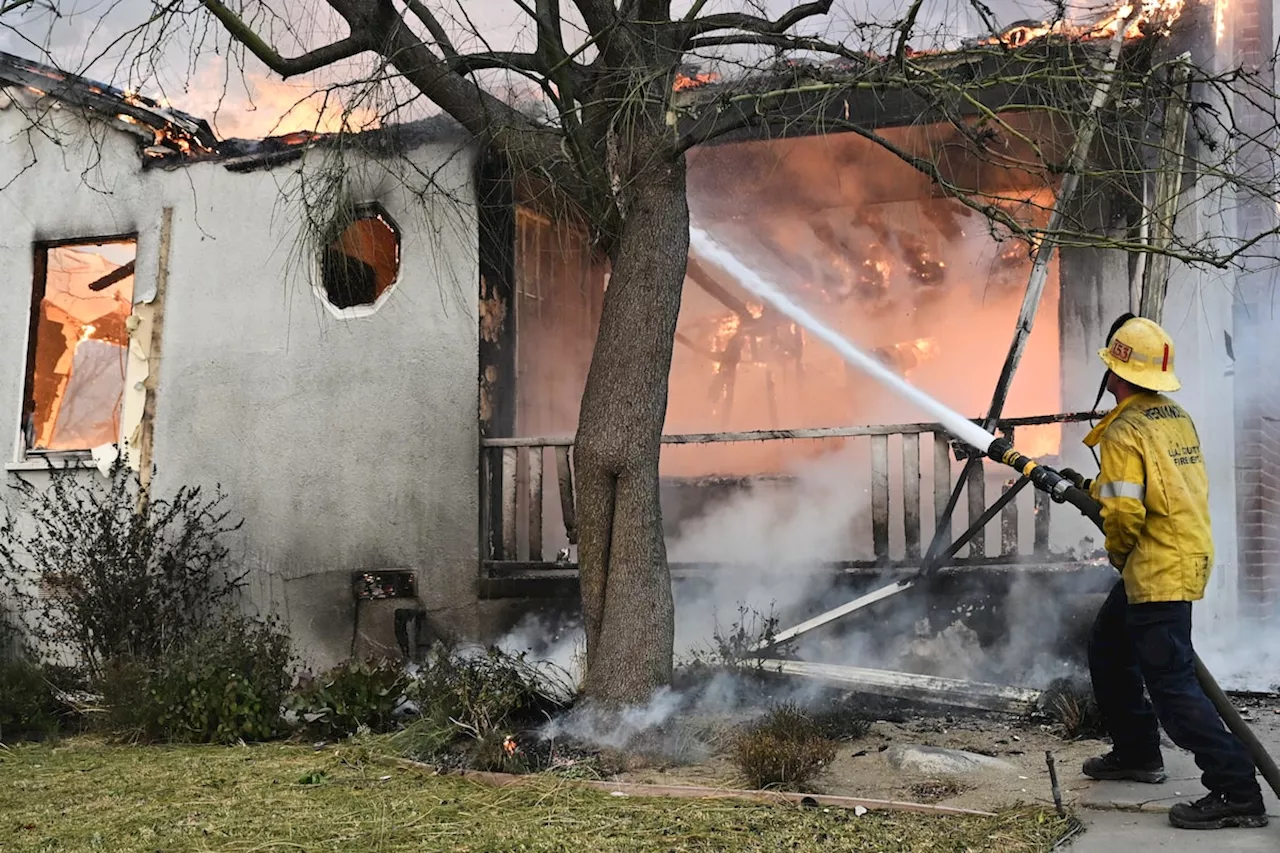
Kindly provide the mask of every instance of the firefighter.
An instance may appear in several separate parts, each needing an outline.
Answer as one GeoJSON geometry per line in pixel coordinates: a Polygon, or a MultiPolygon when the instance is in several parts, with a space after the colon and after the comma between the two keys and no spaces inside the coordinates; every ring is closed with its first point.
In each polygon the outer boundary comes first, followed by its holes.
{"type": "Polygon", "coordinates": [[[1089,645],[1089,663],[1096,700],[1113,743],[1112,752],[1086,761],[1082,772],[1094,779],[1160,783],[1166,779],[1160,748],[1160,724],[1176,745],[1193,753],[1209,794],[1197,801],[1173,806],[1170,823],[1181,828],[1265,827],[1267,819],[1253,761],[1243,743],[1226,728],[1196,679],[1191,635],[1192,603],[1203,598],[1213,559],[1206,471],[1195,426],[1186,412],[1162,392],[1178,391],[1172,340],[1155,321],[1130,316],[1119,321],[1100,356],[1107,368],[1105,386],[1117,403],[1084,441],[1100,454],[1098,478],[1089,482],[1073,471],[1067,474],[1101,503],[1107,556],[1122,575],[1097,615],[1089,645]]]}

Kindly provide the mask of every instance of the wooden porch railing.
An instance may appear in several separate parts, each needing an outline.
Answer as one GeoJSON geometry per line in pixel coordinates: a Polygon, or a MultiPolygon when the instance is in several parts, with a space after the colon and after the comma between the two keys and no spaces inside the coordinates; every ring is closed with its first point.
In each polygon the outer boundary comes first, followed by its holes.
{"type": "MultiPolygon", "coordinates": [[[[809,440],[866,437],[870,447],[870,517],[873,560],[843,560],[838,566],[854,568],[919,565],[922,554],[922,436],[931,435],[934,525],[945,523],[941,516],[952,487],[954,444],[936,423],[663,435],[663,445],[704,445],[738,442],[809,440]],[[890,439],[901,437],[901,496],[891,495],[890,439]],[[894,503],[901,507],[903,558],[890,559],[890,534],[894,503]]],[[[544,506],[549,502],[559,506],[565,541],[575,546],[578,539],[573,467],[571,461],[572,437],[482,438],[480,459],[481,495],[481,550],[484,567],[491,576],[534,569],[573,570],[573,562],[544,553],[544,506]]],[[[978,531],[968,546],[968,557],[953,558],[953,564],[1048,562],[1051,502],[1043,493],[1034,493],[1035,520],[1030,544],[1021,542],[1017,501],[1011,501],[999,514],[999,557],[987,555],[985,531],[978,531]]],[[[1091,412],[1002,419],[997,431],[1015,440],[1018,427],[1084,422],[1093,416],[1091,412]]],[[[976,520],[987,507],[986,477],[972,477],[967,484],[968,517],[976,520]]]]}

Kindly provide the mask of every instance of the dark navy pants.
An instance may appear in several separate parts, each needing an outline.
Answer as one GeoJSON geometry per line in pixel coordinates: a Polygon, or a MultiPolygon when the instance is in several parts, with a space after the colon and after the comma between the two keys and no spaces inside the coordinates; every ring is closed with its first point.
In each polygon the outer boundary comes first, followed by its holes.
{"type": "Polygon", "coordinates": [[[1255,775],[1255,766],[1244,744],[1226,727],[1195,677],[1190,602],[1159,602],[1129,605],[1122,580],[1116,584],[1096,617],[1089,646],[1089,663],[1095,696],[1118,758],[1137,764],[1160,760],[1159,725],[1163,726],[1173,743],[1194,754],[1206,789],[1250,796],[1260,791],[1255,775]]]}

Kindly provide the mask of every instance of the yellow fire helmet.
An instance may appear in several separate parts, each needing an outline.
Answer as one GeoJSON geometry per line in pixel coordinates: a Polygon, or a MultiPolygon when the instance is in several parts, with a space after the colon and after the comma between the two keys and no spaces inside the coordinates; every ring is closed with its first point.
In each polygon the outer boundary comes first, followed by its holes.
{"type": "Polygon", "coordinates": [[[1141,388],[1163,392],[1177,391],[1182,386],[1174,372],[1174,345],[1172,339],[1158,324],[1147,318],[1136,317],[1124,323],[1112,338],[1109,346],[1098,351],[1100,358],[1109,369],[1121,378],[1141,388]]]}

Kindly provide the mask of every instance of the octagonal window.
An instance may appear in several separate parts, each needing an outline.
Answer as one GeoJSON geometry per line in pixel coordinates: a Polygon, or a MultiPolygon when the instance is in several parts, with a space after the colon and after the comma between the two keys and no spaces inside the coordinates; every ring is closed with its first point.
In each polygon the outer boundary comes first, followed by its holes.
{"type": "Polygon", "coordinates": [[[356,209],[353,217],[326,248],[321,258],[321,282],[325,299],[336,308],[343,309],[374,305],[394,284],[399,274],[401,239],[399,230],[388,214],[377,205],[365,205],[356,209]]]}

